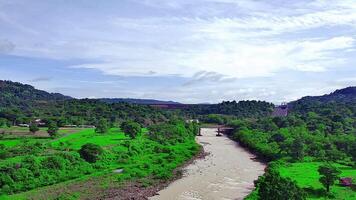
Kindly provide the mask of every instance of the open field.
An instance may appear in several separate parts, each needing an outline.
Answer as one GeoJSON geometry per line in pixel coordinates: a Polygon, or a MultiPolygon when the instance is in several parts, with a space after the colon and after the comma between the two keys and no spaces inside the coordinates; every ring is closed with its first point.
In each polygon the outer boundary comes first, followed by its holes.
{"type": "MultiPolygon", "coordinates": [[[[29,128],[25,127],[11,126],[13,127],[1,128],[0,129],[0,133],[2,133],[7,137],[25,136],[26,137],[48,137],[47,128],[45,128],[41,127],[39,131],[34,134],[30,132],[29,133],[29,128]]],[[[83,128],[60,128],[59,133],[66,134],[75,133],[81,130],[86,130],[83,128]]]]}
{"type": "Polygon", "coordinates": [[[59,148],[59,147],[68,148],[72,150],[77,150],[81,148],[81,146],[87,143],[91,143],[96,144],[100,146],[109,146],[117,144],[119,140],[125,140],[129,139],[118,129],[116,128],[108,130],[108,133],[104,134],[99,134],[95,133],[94,129],[88,129],[82,130],[78,132],[75,134],[71,134],[65,137],[60,138],[57,140],[53,141],[50,143],[52,147],[59,148]]]}
{"type": "MultiPolygon", "coordinates": [[[[318,167],[322,164],[317,162],[304,162],[300,163],[285,164],[287,165],[280,168],[280,172],[283,177],[288,177],[296,181],[298,185],[308,191],[308,199],[325,199],[325,196],[323,194],[323,187],[319,180],[320,177],[318,171],[318,167]]],[[[356,190],[349,187],[342,187],[336,182],[334,186],[331,187],[331,192],[333,196],[334,194],[334,199],[343,200],[349,200],[356,199],[356,190]]],[[[356,169],[348,166],[337,164],[333,164],[342,171],[341,177],[351,177],[356,181],[356,169]]]]}
{"type": "MultiPolygon", "coordinates": [[[[4,133],[1,135],[0,144],[6,145],[4,146],[9,147],[13,147],[24,141],[35,141],[46,142],[50,140],[50,138],[47,132],[47,128],[40,128],[40,130],[34,134],[29,132],[29,129],[25,127],[21,127],[13,126],[14,127],[6,128],[0,128],[0,133],[4,133]]],[[[80,132],[81,131],[87,130],[88,129],[78,128],[60,128],[58,133],[62,136],[80,132]]]]}

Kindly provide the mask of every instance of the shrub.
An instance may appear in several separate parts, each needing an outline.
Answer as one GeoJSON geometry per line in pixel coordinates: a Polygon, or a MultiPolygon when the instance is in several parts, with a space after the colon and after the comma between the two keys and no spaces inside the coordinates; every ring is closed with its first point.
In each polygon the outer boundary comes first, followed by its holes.
{"type": "Polygon", "coordinates": [[[86,143],[88,144],[83,145],[79,151],[80,156],[85,160],[90,163],[94,163],[98,160],[100,156],[103,152],[103,149],[99,146],[95,144],[90,143],[86,143]]]}
{"type": "Polygon", "coordinates": [[[39,129],[37,125],[38,124],[32,123],[31,123],[29,127],[29,131],[34,134],[38,131],[39,131],[39,129]]]}
{"type": "Polygon", "coordinates": [[[304,200],[305,198],[305,194],[303,190],[297,186],[297,184],[293,181],[288,178],[285,178],[281,177],[277,170],[270,168],[264,176],[260,177],[256,183],[256,184],[258,188],[258,193],[259,199],[268,200],[281,200],[285,199],[292,200],[304,200]]]}
{"type": "Polygon", "coordinates": [[[49,135],[53,138],[55,138],[57,135],[59,129],[57,125],[54,121],[50,121],[48,124],[48,129],[47,131],[49,135]]]}
{"type": "Polygon", "coordinates": [[[63,169],[65,165],[66,162],[65,161],[62,157],[56,156],[52,156],[48,157],[41,161],[41,164],[43,168],[48,169],[63,169]]]}

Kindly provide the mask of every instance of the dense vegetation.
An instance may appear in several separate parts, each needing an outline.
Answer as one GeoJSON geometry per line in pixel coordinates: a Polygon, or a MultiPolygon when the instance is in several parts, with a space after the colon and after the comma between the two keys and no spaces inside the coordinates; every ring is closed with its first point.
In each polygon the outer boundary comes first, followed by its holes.
{"type": "MultiPolygon", "coordinates": [[[[238,141],[244,146],[252,150],[262,158],[268,161],[279,161],[275,170],[274,176],[288,177],[293,179],[297,187],[303,188],[307,193],[307,198],[320,198],[327,195],[329,198],[344,199],[351,199],[356,197],[352,189],[339,186],[332,186],[342,177],[350,177],[356,180],[356,171],[355,167],[356,157],[356,109],[354,101],[350,101],[340,97],[342,90],[336,92],[338,95],[334,98],[337,100],[343,99],[342,101],[336,102],[333,97],[336,93],[333,93],[329,96],[304,98],[291,104],[292,111],[288,117],[267,117],[255,119],[231,120],[229,124],[235,127],[237,131],[231,137],[238,141]],[[308,173],[316,174],[308,182],[299,181],[308,177],[308,173]],[[291,170],[284,169],[290,169],[290,165],[299,166],[291,170]],[[310,183],[318,183],[311,186],[310,183]],[[282,175],[279,175],[279,170],[282,175]]],[[[267,199],[261,192],[268,188],[276,193],[282,189],[277,187],[278,184],[264,184],[256,183],[257,191],[248,198],[255,199],[267,199]]],[[[348,87],[347,92],[349,99],[353,98],[348,87]]],[[[267,173],[261,180],[265,180],[271,174],[267,173]]],[[[299,199],[297,198],[291,197],[288,199],[299,199]]],[[[356,96],[356,92],[352,94],[356,96]]]]}
{"type": "Polygon", "coordinates": [[[185,114],[194,118],[198,118],[205,115],[213,114],[228,115],[240,118],[255,118],[269,115],[273,112],[274,104],[262,101],[257,101],[253,100],[251,101],[238,101],[240,102],[232,101],[225,101],[221,103],[217,104],[204,104],[190,105],[187,109],[183,109],[185,114]]]}
{"type": "Polygon", "coordinates": [[[65,96],[61,94],[55,93],[50,93],[36,89],[32,86],[14,82],[8,81],[4,81],[0,80],[0,109],[5,107],[9,108],[26,109],[33,106],[40,104],[44,104],[56,101],[71,99],[71,97],[65,96]]]}
{"type": "MultiPolygon", "coordinates": [[[[122,169],[124,173],[118,174],[114,174],[118,182],[125,180],[142,178],[151,176],[155,179],[168,179],[173,175],[172,171],[178,166],[198,152],[199,147],[194,140],[196,128],[194,124],[186,124],[180,121],[176,121],[153,126],[150,132],[143,128],[142,132],[132,139],[116,128],[112,129],[105,133],[97,133],[92,129],[84,130],[78,133],[67,135],[63,135],[58,139],[20,139],[20,143],[15,146],[7,145],[2,144],[1,149],[0,174],[0,194],[11,194],[26,191],[43,186],[49,185],[101,172],[112,173],[111,170],[122,169]],[[165,141],[163,144],[161,138],[165,141]],[[176,137],[169,137],[172,135],[176,137]]],[[[23,198],[20,194],[12,198],[23,198]]]]}

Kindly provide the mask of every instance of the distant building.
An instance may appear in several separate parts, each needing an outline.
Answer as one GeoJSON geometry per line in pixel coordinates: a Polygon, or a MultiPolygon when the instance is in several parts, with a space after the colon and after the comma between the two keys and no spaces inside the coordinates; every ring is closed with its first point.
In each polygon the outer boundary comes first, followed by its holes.
{"type": "Polygon", "coordinates": [[[96,126],[92,125],[80,125],[77,127],[82,128],[96,128],[96,126]]]}
{"type": "Polygon", "coordinates": [[[340,185],[344,186],[345,187],[351,187],[352,185],[352,178],[346,177],[348,178],[340,178],[339,181],[340,185]]]}
{"type": "Polygon", "coordinates": [[[189,119],[191,120],[186,120],[186,123],[197,123],[201,122],[197,119],[189,119]]]}
{"type": "Polygon", "coordinates": [[[19,127],[29,127],[29,124],[18,124],[19,127]]]}
{"type": "Polygon", "coordinates": [[[39,126],[44,126],[47,124],[41,119],[36,119],[32,122],[39,126]]]}
{"type": "Polygon", "coordinates": [[[78,126],[76,125],[65,125],[62,127],[67,128],[76,128],[78,126]]]}
{"type": "Polygon", "coordinates": [[[275,107],[273,112],[272,115],[274,117],[284,117],[288,116],[288,105],[286,104],[282,104],[282,105],[275,107]]]}

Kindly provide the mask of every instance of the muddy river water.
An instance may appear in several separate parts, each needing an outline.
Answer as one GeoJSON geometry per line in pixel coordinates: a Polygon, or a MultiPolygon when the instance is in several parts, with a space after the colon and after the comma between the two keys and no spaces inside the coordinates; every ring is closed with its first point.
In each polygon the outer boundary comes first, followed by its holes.
{"type": "Polygon", "coordinates": [[[229,200],[242,199],[250,193],[254,187],[253,181],[265,172],[264,171],[265,165],[253,159],[255,156],[245,150],[236,143],[224,136],[222,137],[216,137],[216,129],[212,129],[202,129],[202,135],[204,136],[197,137],[198,142],[204,147],[205,152],[210,154],[203,159],[197,160],[185,168],[183,178],[180,179],[172,183],[166,188],[160,191],[158,195],[149,199],[153,200],[229,200]]]}

